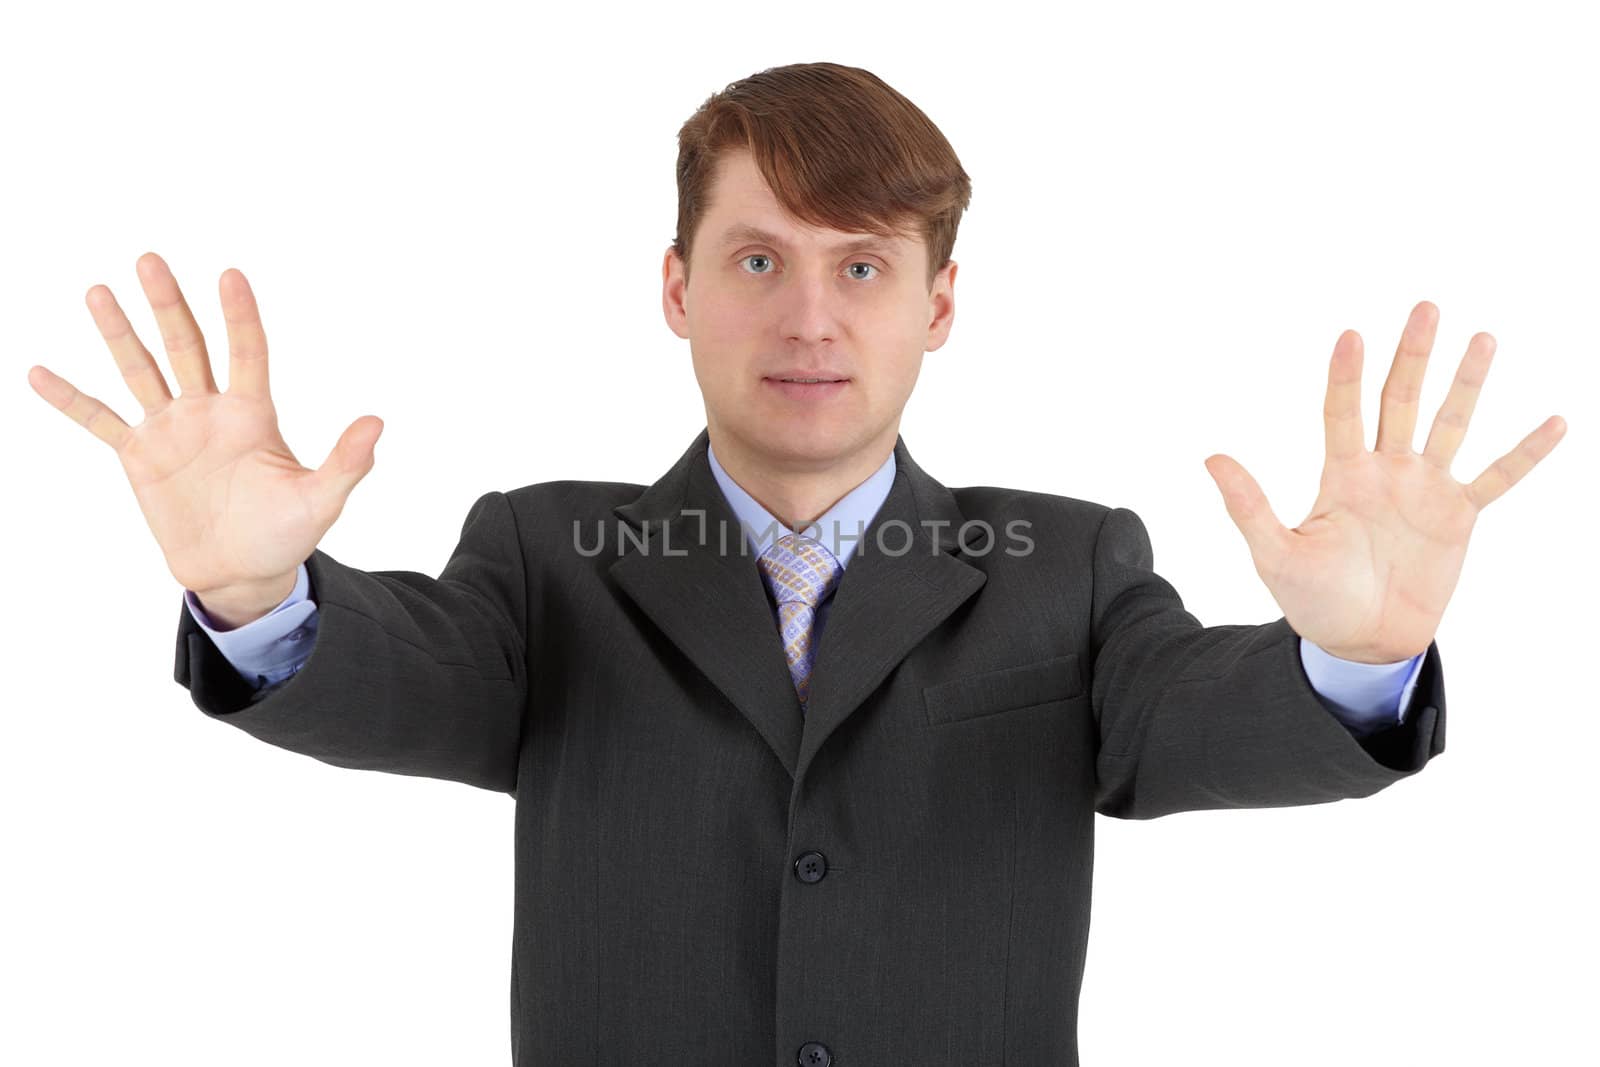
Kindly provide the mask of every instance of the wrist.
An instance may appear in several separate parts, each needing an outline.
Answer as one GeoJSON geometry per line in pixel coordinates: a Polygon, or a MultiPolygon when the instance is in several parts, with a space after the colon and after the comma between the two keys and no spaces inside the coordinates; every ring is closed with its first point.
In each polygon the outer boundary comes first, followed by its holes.
{"type": "Polygon", "coordinates": [[[266,616],[288,597],[296,585],[298,574],[298,570],[266,582],[224,586],[205,591],[191,590],[217,630],[232,630],[266,616]]]}

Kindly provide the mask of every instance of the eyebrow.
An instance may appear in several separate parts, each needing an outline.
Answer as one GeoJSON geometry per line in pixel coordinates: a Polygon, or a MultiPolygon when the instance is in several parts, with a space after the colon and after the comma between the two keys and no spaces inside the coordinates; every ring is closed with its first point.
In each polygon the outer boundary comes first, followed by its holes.
{"type": "MultiPolygon", "coordinates": [[[[753,241],[779,247],[785,247],[784,242],[775,235],[751,224],[733,224],[722,234],[723,245],[746,241],[753,241]]],[[[865,237],[850,239],[831,246],[830,250],[836,254],[845,254],[868,249],[881,251],[886,254],[893,254],[893,242],[887,238],[872,235],[865,237]]]]}

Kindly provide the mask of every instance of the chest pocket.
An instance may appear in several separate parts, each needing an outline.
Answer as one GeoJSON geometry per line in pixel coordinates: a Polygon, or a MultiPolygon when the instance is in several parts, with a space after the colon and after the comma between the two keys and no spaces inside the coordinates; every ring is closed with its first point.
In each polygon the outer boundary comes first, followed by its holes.
{"type": "Polygon", "coordinates": [[[1085,692],[1077,654],[1070,653],[1012,667],[982,672],[923,687],[926,716],[930,726],[973,719],[1050,702],[1071,699],[1085,692]]]}

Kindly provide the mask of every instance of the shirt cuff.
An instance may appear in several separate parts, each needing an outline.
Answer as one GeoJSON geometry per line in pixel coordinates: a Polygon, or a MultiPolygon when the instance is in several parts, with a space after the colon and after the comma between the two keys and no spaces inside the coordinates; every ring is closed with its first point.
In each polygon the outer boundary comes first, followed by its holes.
{"type": "Polygon", "coordinates": [[[226,660],[243,676],[254,681],[257,688],[292,675],[307,657],[317,629],[317,605],[309,598],[310,588],[308,570],[303,562],[298,566],[296,583],[290,594],[265,616],[232,629],[220,630],[205,612],[194,592],[186,589],[184,598],[190,614],[211,639],[226,660]]]}
{"type": "Polygon", "coordinates": [[[1308,681],[1334,716],[1357,733],[1368,733],[1403,722],[1426,652],[1408,659],[1385,664],[1370,664],[1347,660],[1333,655],[1311,641],[1301,638],[1299,642],[1301,659],[1308,681]]]}

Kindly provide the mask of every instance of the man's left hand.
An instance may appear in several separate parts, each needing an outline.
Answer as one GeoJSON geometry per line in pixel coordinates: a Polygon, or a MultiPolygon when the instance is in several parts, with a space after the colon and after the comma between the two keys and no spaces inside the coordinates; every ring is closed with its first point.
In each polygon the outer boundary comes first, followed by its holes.
{"type": "Polygon", "coordinates": [[[1564,419],[1553,415],[1467,485],[1454,480],[1449,469],[1464,436],[1497,344],[1492,335],[1474,334],[1420,456],[1412,448],[1422,382],[1435,337],[1439,311],[1426,300],[1412,310],[1383,389],[1375,450],[1366,451],[1361,406],[1362,344],[1359,334],[1347,329],[1336,342],[1330,366],[1325,415],[1326,455],[1319,495],[1308,517],[1292,531],[1280,524],[1256,481],[1232,458],[1218,453],[1205,464],[1222,494],[1227,511],[1247,541],[1257,571],[1298,636],[1341,658],[1367,663],[1399,663],[1429,649],[1459,576],[1477,514],[1517,483],[1554,448],[1567,431],[1564,419]]]}

